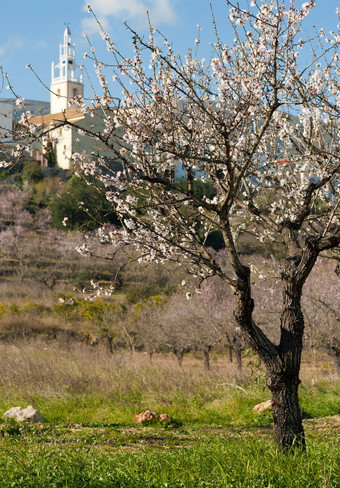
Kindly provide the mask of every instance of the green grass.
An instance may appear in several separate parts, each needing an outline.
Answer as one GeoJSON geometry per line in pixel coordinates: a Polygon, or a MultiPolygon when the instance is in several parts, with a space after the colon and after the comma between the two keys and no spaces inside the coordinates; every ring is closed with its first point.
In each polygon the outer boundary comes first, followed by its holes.
{"type": "MultiPolygon", "coordinates": [[[[23,407],[31,404],[38,408],[51,424],[57,425],[61,423],[81,423],[89,425],[100,425],[119,424],[125,426],[131,426],[135,415],[140,412],[149,408],[161,412],[165,412],[182,422],[199,426],[256,427],[268,426],[272,425],[272,417],[270,413],[254,414],[252,410],[253,406],[270,398],[268,392],[261,387],[248,384],[246,393],[229,387],[222,390],[218,387],[209,391],[203,391],[192,385],[192,391],[186,393],[175,391],[168,392],[165,399],[162,394],[143,390],[143,384],[138,388],[133,386],[132,391],[123,391],[118,387],[109,392],[101,393],[73,393],[69,391],[64,394],[46,395],[40,392],[31,393],[27,392],[9,394],[3,391],[0,401],[0,411],[5,411],[12,406],[19,405],[23,407]]],[[[306,385],[301,387],[300,400],[304,418],[309,419],[336,415],[340,413],[340,402],[339,387],[331,382],[325,381],[316,386],[306,385]]]]}
{"type": "Polygon", "coordinates": [[[278,452],[268,438],[268,432],[256,433],[249,431],[236,433],[225,429],[188,428],[165,429],[161,426],[124,429],[117,427],[95,428],[73,427],[25,427],[19,431],[9,426],[2,429],[4,437],[1,442],[3,455],[0,459],[0,486],[4,488],[10,487],[31,488],[75,487],[166,488],[235,487],[268,488],[339,487],[340,441],[333,436],[308,443],[308,456],[300,452],[288,455],[278,452]]]}
{"type": "Polygon", "coordinates": [[[340,414],[340,403],[339,384],[338,382],[324,381],[320,381],[316,386],[302,384],[300,388],[300,402],[304,417],[307,418],[312,418],[323,417],[338,414],[340,414]]]}
{"type": "Polygon", "coordinates": [[[170,356],[157,356],[153,365],[149,365],[147,355],[137,354],[133,362],[128,355],[109,355],[104,349],[94,349],[84,345],[59,345],[36,340],[0,346],[0,413],[17,404],[25,408],[29,403],[39,409],[48,422],[42,425],[18,424],[13,421],[0,421],[0,488],[11,488],[98,488],[112,487],[127,488],[305,488],[340,488],[340,420],[340,404],[338,379],[329,377],[328,370],[317,369],[319,378],[309,365],[303,373],[304,380],[300,389],[301,405],[304,413],[308,455],[298,452],[288,455],[276,450],[272,440],[272,417],[270,413],[257,415],[252,412],[253,405],[269,398],[269,392],[246,373],[241,375],[223,359],[215,357],[212,373],[205,373],[199,360],[189,356],[181,370],[170,356]],[[134,422],[135,415],[148,408],[171,415],[178,422],[171,425],[138,426],[134,422]]]}

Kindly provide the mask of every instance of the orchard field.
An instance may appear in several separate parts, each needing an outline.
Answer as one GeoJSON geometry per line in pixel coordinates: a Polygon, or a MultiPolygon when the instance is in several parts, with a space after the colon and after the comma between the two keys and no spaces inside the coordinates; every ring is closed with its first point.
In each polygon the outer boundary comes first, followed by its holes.
{"type": "MultiPolygon", "coordinates": [[[[208,57],[201,57],[201,26],[197,24],[197,39],[187,54],[175,54],[172,43],[148,20],[148,38],[125,23],[131,42],[131,58],[117,47],[90,5],[86,9],[98,27],[109,58],[100,59],[89,35],[90,54],[85,53],[99,82],[91,100],[78,95],[66,100],[64,115],[47,125],[42,117],[32,118],[6,73],[2,74],[22,114],[11,135],[17,146],[1,142],[0,187],[0,410],[31,404],[46,418],[45,424],[21,423],[2,417],[0,424],[0,487],[261,488],[339,487],[340,367],[339,89],[339,31],[305,30],[305,20],[317,2],[309,0],[299,6],[292,0],[248,1],[246,8],[225,0],[227,27],[222,27],[210,4],[212,34],[208,57]],[[57,147],[64,129],[77,136],[77,150],[72,146],[67,171],[61,170],[57,147]],[[147,409],[166,415],[167,422],[137,423],[135,416],[147,409]],[[271,410],[255,414],[253,405],[271,399],[271,410]],[[33,158],[32,146],[37,146],[47,167],[43,169],[33,158]],[[78,105],[82,118],[73,119],[68,108],[78,105]],[[111,95],[111,84],[122,90],[120,99],[111,95]],[[229,31],[235,33],[232,43],[223,39],[229,31]]],[[[64,49],[69,52],[66,27],[64,49]]]]}
{"type": "Polygon", "coordinates": [[[339,464],[339,438],[340,428],[339,379],[335,376],[333,366],[325,355],[306,356],[302,370],[301,402],[307,438],[307,454],[297,451],[289,455],[279,451],[272,441],[272,419],[270,413],[255,414],[251,411],[254,405],[269,398],[261,374],[256,373],[257,382],[247,368],[242,374],[223,354],[213,354],[210,373],[203,369],[201,358],[192,353],[186,357],[181,368],[173,357],[163,353],[154,355],[151,366],[147,353],[137,352],[132,359],[129,352],[123,351],[112,354],[101,346],[94,348],[88,345],[45,341],[41,339],[21,339],[1,346],[1,408],[4,412],[9,406],[33,404],[48,419],[46,424],[21,424],[8,420],[0,423],[2,457],[1,461],[0,480],[1,487],[163,487],[321,487],[338,487],[340,479],[339,464]],[[149,408],[169,415],[175,420],[165,425],[159,423],[143,426],[135,424],[134,415],[149,408]]]}
{"type": "MultiPolygon", "coordinates": [[[[146,266],[133,262],[124,267],[124,254],[111,259],[109,246],[98,243],[89,227],[87,242],[92,245],[93,255],[84,256],[74,250],[84,242],[82,232],[53,225],[51,208],[57,197],[54,189],[66,184],[44,178],[38,182],[25,180],[21,189],[11,185],[2,187],[1,204],[0,358],[0,411],[4,412],[11,407],[33,405],[47,420],[46,424],[24,424],[2,419],[0,424],[2,457],[0,475],[1,487],[271,487],[339,487],[339,366],[337,353],[339,324],[337,304],[339,300],[338,279],[333,261],[321,259],[307,282],[304,297],[306,329],[300,392],[307,439],[307,456],[298,451],[288,457],[275,448],[272,438],[272,417],[270,413],[253,414],[252,406],[269,398],[262,367],[257,357],[251,354],[235,331],[232,314],[233,296],[217,279],[203,286],[200,295],[187,296],[187,287],[181,286],[191,278],[172,264],[146,266]],[[135,415],[147,409],[167,413],[174,420],[167,424],[136,425],[135,415]],[[93,290],[92,279],[107,287],[116,275],[116,289],[112,296],[84,301],[83,289],[93,290]]],[[[279,310],[272,284],[276,277],[267,273],[270,268],[265,249],[260,246],[250,255],[249,248],[255,248],[252,239],[243,237],[244,257],[254,269],[254,294],[260,298],[256,311],[258,321],[274,340],[279,310]]],[[[216,257],[226,266],[225,252],[216,245],[216,257]]]]}

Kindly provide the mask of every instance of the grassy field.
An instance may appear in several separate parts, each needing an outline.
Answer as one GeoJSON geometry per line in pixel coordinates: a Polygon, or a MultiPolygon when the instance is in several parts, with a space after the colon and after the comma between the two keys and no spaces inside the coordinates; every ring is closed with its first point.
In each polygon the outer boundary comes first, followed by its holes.
{"type": "Polygon", "coordinates": [[[254,405],[269,398],[261,377],[257,383],[246,368],[242,375],[221,355],[213,356],[211,373],[204,372],[200,357],[188,356],[180,369],[170,355],[156,355],[151,365],[146,354],[137,353],[133,359],[126,353],[109,354],[104,348],[92,348],[84,344],[74,344],[31,339],[0,345],[0,411],[19,405],[25,408],[29,403],[39,409],[48,422],[41,425],[18,424],[13,421],[1,421],[0,487],[40,488],[67,487],[91,488],[108,487],[151,488],[256,487],[340,487],[340,408],[339,381],[326,357],[306,358],[302,371],[301,404],[304,413],[308,452],[307,456],[299,452],[287,456],[277,451],[272,442],[271,414],[256,415],[251,411],[254,405]],[[134,422],[134,415],[148,408],[169,414],[176,422],[166,425],[137,426],[134,422]]]}

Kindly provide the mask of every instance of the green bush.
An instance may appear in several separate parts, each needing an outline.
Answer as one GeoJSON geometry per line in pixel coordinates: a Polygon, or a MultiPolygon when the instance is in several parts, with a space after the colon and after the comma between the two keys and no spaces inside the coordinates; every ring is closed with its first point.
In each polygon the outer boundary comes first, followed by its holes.
{"type": "Polygon", "coordinates": [[[19,305],[12,303],[14,304],[10,304],[8,308],[10,313],[15,314],[19,314],[21,311],[19,305]]]}
{"type": "Polygon", "coordinates": [[[47,207],[51,203],[54,198],[56,198],[62,187],[62,180],[58,177],[47,177],[42,180],[37,182],[34,186],[32,193],[31,199],[32,205],[36,205],[38,207],[47,207]]]}
{"type": "Polygon", "coordinates": [[[33,183],[37,183],[37,182],[42,180],[43,178],[43,171],[41,167],[38,163],[34,161],[30,161],[23,164],[22,177],[22,181],[24,182],[33,183]]]}
{"type": "Polygon", "coordinates": [[[79,320],[84,319],[94,323],[101,323],[107,320],[112,320],[113,317],[125,311],[125,305],[113,303],[105,303],[103,299],[99,298],[94,301],[90,301],[74,299],[68,296],[62,296],[60,301],[53,306],[53,315],[64,319],[65,320],[79,320]]]}
{"type": "Polygon", "coordinates": [[[34,315],[42,315],[46,313],[46,312],[50,309],[41,303],[37,303],[33,302],[28,299],[27,299],[22,303],[21,310],[22,312],[34,315]]]}
{"type": "Polygon", "coordinates": [[[7,315],[8,311],[8,310],[5,304],[4,304],[0,302],[0,317],[3,317],[7,315]]]}
{"type": "Polygon", "coordinates": [[[101,187],[89,185],[82,179],[74,175],[66,184],[63,193],[59,196],[53,198],[50,204],[50,208],[52,219],[52,224],[55,228],[67,230],[70,229],[80,229],[85,231],[94,230],[104,223],[110,223],[118,225],[118,221],[110,203],[106,199],[101,187]],[[65,217],[69,218],[66,227],[62,224],[65,217]]]}

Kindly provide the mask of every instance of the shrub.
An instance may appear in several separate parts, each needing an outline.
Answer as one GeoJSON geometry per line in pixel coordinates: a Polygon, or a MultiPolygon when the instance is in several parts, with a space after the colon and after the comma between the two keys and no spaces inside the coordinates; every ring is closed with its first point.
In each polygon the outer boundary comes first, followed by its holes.
{"type": "Polygon", "coordinates": [[[88,184],[80,178],[74,175],[65,185],[65,189],[61,195],[54,198],[51,202],[50,207],[52,218],[52,225],[58,229],[81,229],[86,231],[95,229],[104,222],[118,224],[117,218],[105,196],[101,191],[100,184],[96,187],[88,184]],[[67,227],[63,226],[63,218],[68,217],[67,227]]]}
{"type": "Polygon", "coordinates": [[[43,178],[43,171],[41,167],[38,163],[34,161],[32,161],[24,163],[22,173],[22,181],[24,182],[33,183],[37,183],[37,182],[42,180],[43,178]]]}

